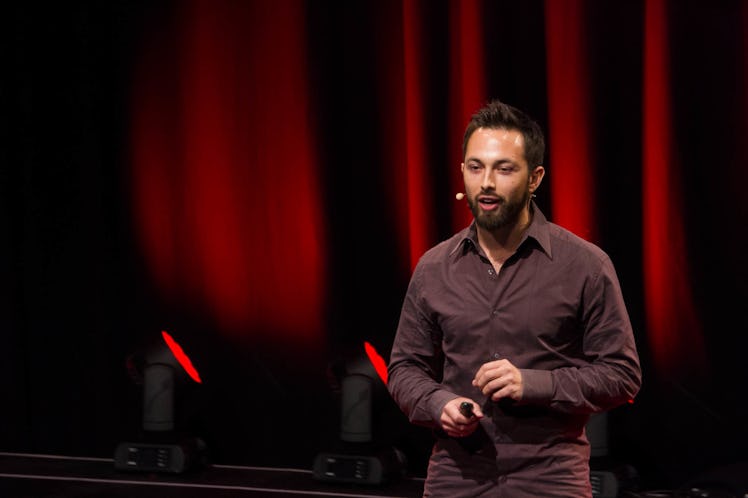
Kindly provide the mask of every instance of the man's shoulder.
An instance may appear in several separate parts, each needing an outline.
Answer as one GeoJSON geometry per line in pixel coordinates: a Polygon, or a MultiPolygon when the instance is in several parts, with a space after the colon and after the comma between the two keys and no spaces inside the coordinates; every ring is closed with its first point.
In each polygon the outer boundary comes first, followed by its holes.
{"type": "Polygon", "coordinates": [[[546,224],[548,231],[554,256],[563,257],[577,257],[581,255],[601,261],[609,258],[608,254],[599,246],[566,228],[550,221],[546,224]]]}
{"type": "Polygon", "coordinates": [[[440,242],[439,242],[427,250],[421,257],[419,263],[436,263],[441,262],[453,255],[456,251],[460,251],[462,247],[465,243],[465,239],[468,238],[466,230],[463,230],[440,242]]]}

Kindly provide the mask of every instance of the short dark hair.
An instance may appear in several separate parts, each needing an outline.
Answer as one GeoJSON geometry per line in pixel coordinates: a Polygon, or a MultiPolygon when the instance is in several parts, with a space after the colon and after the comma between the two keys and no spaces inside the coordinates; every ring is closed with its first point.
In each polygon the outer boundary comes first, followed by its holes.
{"type": "Polygon", "coordinates": [[[479,128],[517,130],[522,134],[524,139],[524,149],[525,157],[531,170],[536,166],[543,164],[545,151],[545,139],[541,128],[530,116],[518,109],[499,100],[492,100],[473,114],[466,128],[463,139],[462,154],[464,159],[468,142],[473,133],[479,128]]]}

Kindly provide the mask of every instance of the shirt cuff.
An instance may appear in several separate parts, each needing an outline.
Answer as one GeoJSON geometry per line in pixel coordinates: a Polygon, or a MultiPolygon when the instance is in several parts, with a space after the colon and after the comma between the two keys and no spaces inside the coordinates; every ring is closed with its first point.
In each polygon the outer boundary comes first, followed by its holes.
{"type": "Polygon", "coordinates": [[[441,427],[441,414],[445,405],[451,400],[460,397],[452,392],[445,390],[440,390],[433,393],[430,401],[431,413],[434,423],[436,423],[437,427],[441,427]]]}
{"type": "Polygon", "coordinates": [[[521,404],[529,403],[547,403],[552,399],[553,393],[553,380],[551,371],[544,370],[520,369],[522,377],[523,390],[521,404]]]}

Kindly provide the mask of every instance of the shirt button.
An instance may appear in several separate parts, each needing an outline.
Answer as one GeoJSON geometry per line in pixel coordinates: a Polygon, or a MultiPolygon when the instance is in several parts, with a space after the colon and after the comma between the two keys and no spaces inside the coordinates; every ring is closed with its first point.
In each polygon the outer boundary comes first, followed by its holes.
{"type": "Polygon", "coordinates": [[[498,310],[493,309],[491,313],[493,316],[497,316],[499,314],[498,310]]]}
{"type": "Polygon", "coordinates": [[[488,274],[491,276],[495,275],[495,272],[493,268],[492,268],[488,270],[488,274]]]}
{"type": "Polygon", "coordinates": [[[498,352],[492,354],[492,359],[496,360],[500,358],[500,356],[498,352]]]}
{"type": "Polygon", "coordinates": [[[502,483],[506,483],[507,479],[507,477],[506,475],[502,475],[499,477],[499,481],[502,483]]]}

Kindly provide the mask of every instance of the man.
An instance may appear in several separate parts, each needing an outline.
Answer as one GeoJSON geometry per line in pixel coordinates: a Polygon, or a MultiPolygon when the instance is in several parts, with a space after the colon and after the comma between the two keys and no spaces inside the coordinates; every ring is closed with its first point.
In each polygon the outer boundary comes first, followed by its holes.
{"type": "Polygon", "coordinates": [[[532,199],[543,178],[544,137],[539,126],[520,110],[495,100],[474,114],[464,134],[462,171],[467,201],[475,219],[470,226],[426,252],[415,268],[405,297],[388,367],[390,394],[412,423],[434,428],[435,442],[430,457],[424,491],[424,497],[592,497],[589,475],[590,446],[584,431],[590,415],[617,407],[636,395],[641,385],[641,372],[632,329],[615,270],[608,256],[599,248],[547,220],[532,199]]]}

